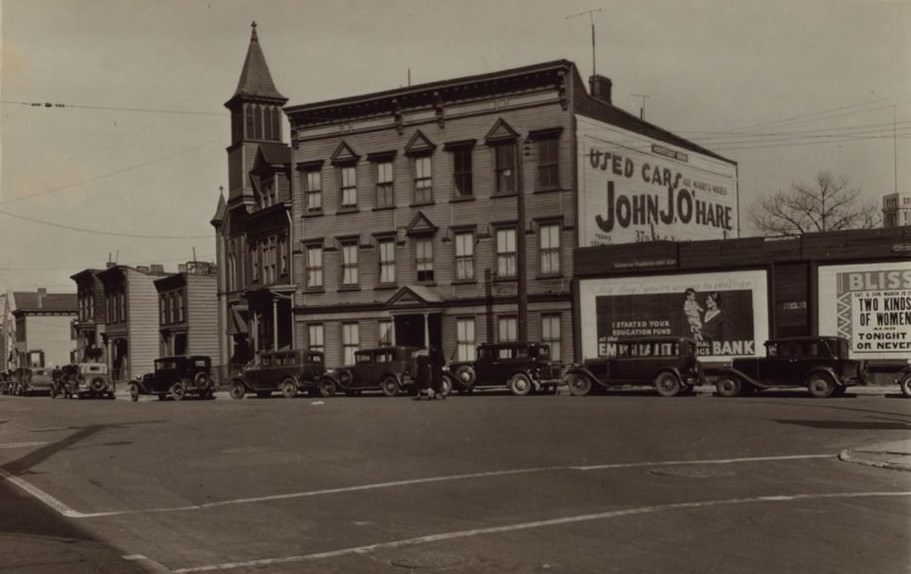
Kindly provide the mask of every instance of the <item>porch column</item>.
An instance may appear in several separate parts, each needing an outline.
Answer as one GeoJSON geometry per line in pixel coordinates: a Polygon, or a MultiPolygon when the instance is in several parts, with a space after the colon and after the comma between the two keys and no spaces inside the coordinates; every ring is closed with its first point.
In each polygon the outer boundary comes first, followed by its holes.
{"type": "Polygon", "coordinates": [[[424,347],[429,349],[429,313],[425,312],[423,313],[424,323],[424,347]]]}
{"type": "Polygon", "coordinates": [[[273,297],[272,300],[272,314],[273,316],[272,327],[273,351],[278,350],[278,311],[277,306],[278,300],[273,297]]]}

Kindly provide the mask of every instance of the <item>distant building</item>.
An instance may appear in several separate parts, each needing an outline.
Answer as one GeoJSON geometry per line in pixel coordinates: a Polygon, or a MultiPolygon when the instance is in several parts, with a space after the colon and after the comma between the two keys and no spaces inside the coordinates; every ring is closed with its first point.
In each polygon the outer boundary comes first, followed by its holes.
{"type": "Polygon", "coordinates": [[[0,372],[16,367],[15,344],[15,319],[11,312],[14,307],[13,297],[11,292],[0,293],[0,372]]]}
{"type": "Polygon", "coordinates": [[[91,361],[106,362],[108,358],[104,341],[106,322],[106,303],[104,285],[98,275],[103,270],[90,268],[79,272],[71,276],[77,287],[78,312],[73,324],[76,340],[76,346],[72,362],[87,362],[91,361]]]}
{"type": "Polygon", "coordinates": [[[269,348],[310,348],[324,351],[330,367],[351,361],[356,348],[390,344],[442,347],[447,357],[471,360],[479,343],[527,339],[549,343],[556,359],[571,360],[577,345],[572,309],[573,247],[592,245],[737,237],[739,233],[737,164],[612,105],[610,79],[593,75],[587,89],[574,63],[564,60],[285,108],[286,98],[275,89],[254,27],[238,87],[226,106],[231,110],[232,138],[228,150],[229,184],[227,200],[221,197],[213,222],[217,232],[224,341],[232,344],[234,357],[269,348]],[[290,119],[290,146],[282,141],[281,110],[290,119]]]}
{"type": "Polygon", "coordinates": [[[18,291],[13,293],[15,307],[12,311],[15,321],[15,351],[19,366],[54,366],[70,363],[70,353],[75,343],[71,324],[77,313],[77,298],[75,294],[67,293],[48,293],[46,289],[40,288],[35,292],[18,291]]]}
{"type": "Polygon", "coordinates": [[[159,322],[158,293],[154,281],[167,275],[160,265],[148,267],[140,266],[135,267],[113,264],[96,275],[103,285],[106,326],[101,340],[105,346],[105,355],[115,381],[127,381],[153,369],[153,362],[159,355],[159,322]]]}
{"type": "Polygon", "coordinates": [[[160,356],[192,354],[211,356],[213,367],[221,364],[218,343],[217,301],[216,294],[216,277],[214,265],[191,263],[183,267],[180,272],[155,280],[154,284],[158,293],[159,325],[160,342],[159,347],[160,356]]]}
{"type": "Polygon", "coordinates": [[[906,194],[894,193],[883,196],[883,205],[882,209],[883,217],[883,227],[887,228],[911,225],[911,194],[906,194]]]}

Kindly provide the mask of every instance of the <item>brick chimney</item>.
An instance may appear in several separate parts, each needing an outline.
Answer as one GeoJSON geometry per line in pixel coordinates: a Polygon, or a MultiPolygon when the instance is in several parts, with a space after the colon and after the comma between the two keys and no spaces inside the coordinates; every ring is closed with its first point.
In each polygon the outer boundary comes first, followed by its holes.
{"type": "Polygon", "coordinates": [[[595,74],[589,78],[590,95],[595,98],[612,105],[612,81],[607,77],[595,74]]]}

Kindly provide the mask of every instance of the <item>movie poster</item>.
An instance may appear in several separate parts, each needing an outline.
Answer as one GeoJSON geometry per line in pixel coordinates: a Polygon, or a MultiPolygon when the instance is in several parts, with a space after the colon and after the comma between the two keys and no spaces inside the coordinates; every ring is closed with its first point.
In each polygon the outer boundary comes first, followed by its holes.
{"type": "Polygon", "coordinates": [[[580,282],[580,299],[583,355],[587,358],[607,356],[616,341],[633,337],[678,336],[690,337],[696,341],[701,359],[714,361],[725,360],[738,356],[764,356],[763,342],[768,338],[768,319],[766,275],[764,271],[740,271],[712,273],[584,280],[580,282]]]}
{"type": "Polygon", "coordinates": [[[911,262],[822,266],[818,268],[819,332],[823,335],[836,335],[846,338],[850,343],[851,356],[860,359],[892,359],[911,358],[911,262]]]}

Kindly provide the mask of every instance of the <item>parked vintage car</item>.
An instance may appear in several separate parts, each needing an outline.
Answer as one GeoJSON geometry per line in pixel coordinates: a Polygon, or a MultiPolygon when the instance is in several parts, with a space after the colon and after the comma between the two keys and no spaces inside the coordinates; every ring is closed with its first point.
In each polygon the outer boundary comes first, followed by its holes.
{"type": "Polygon", "coordinates": [[[0,395],[5,394],[10,394],[11,379],[11,375],[6,371],[2,371],[4,372],[0,372],[0,395]]]}
{"type": "Polygon", "coordinates": [[[78,363],[65,365],[56,371],[56,376],[51,391],[51,397],[78,398],[89,397],[115,399],[115,384],[109,375],[107,364],[101,363],[78,363]]]}
{"type": "Polygon", "coordinates": [[[286,350],[259,353],[256,361],[250,363],[232,381],[230,392],[231,398],[242,399],[247,392],[253,392],[260,397],[270,396],[274,392],[279,392],[286,398],[293,398],[300,392],[317,393],[325,370],[324,356],[322,352],[307,350],[286,350]]]}
{"type": "Polygon", "coordinates": [[[201,398],[214,398],[215,383],[211,371],[211,360],[209,356],[195,355],[179,355],[163,357],[154,361],[154,372],[145,374],[130,382],[130,398],[136,402],[141,394],[153,394],[158,396],[159,400],[165,400],[169,394],[176,400],[182,400],[189,394],[194,394],[201,398]]]}
{"type": "Polygon", "coordinates": [[[720,396],[731,397],[771,388],[792,387],[806,387],[812,396],[822,398],[843,394],[849,386],[866,384],[865,366],[862,361],[849,359],[849,342],[844,338],[832,336],[816,337],[798,337],[774,339],[765,343],[766,357],[743,357],[733,359],[731,367],[719,370],[716,380],[716,391],[720,396]]]}
{"type": "Polygon", "coordinates": [[[404,391],[411,392],[415,391],[417,361],[415,354],[419,349],[415,347],[403,346],[385,346],[374,348],[362,349],[355,352],[354,364],[327,371],[320,382],[320,393],[324,396],[331,396],[340,391],[350,395],[356,395],[366,390],[380,390],[387,396],[394,396],[404,391]]]}
{"type": "Polygon", "coordinates": [[[684,337],[664,336],[623,339],[607,344],[608,356],[590,359],[572,365],[564,375],[563,380],[572,395],[580,396],[589,394],[595,389],[605,389],[622,386],[645,386],[654,387],[659,395],[669,397],[689,393],[693,387],[703,381],[703,373],[697,358],[697,344],[695,340],[684,337]]]}
{"type": "Polygon", "coordinates": [[[539,343],[512,343],[481,344],[477,349],[477,359],[473,361],[453,362],[447,368],[453,377],[455,390],[466,393],[478,388],[506,387],[515,395],[523,395],[542,390],[554,390],[561,381],[562,367],[558,362],[550,361],[550,349],[548,345],[539,343]]]}
{"type": "Polygon", "coordinates": [[[17,371],[14,386],[13,394],[24,396],[35,394],[44,393],[50,394],[52,392],[53,382],[52,369],[43,367],[20,367],[17,371]]]}

